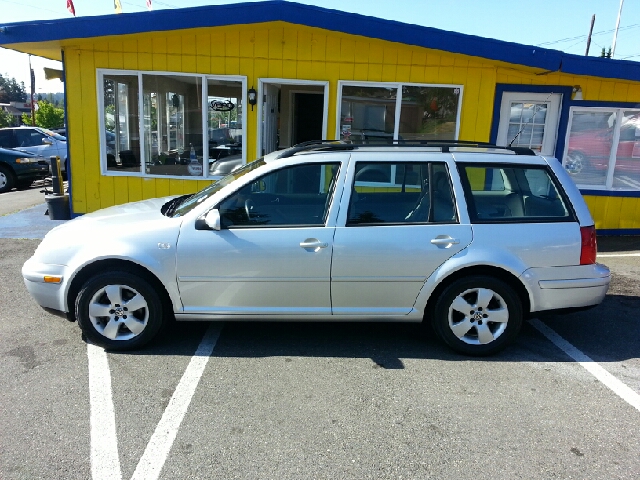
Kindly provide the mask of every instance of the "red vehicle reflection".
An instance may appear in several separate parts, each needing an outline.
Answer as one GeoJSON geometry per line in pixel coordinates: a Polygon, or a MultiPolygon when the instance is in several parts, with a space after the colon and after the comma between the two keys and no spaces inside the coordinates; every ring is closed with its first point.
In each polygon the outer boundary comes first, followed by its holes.
{"type": "MultiPolygon", "coordinates": [[[[567,171],[576,175],[584,169],[604,170],[608,169],[614,129],[609,128],[579,132],[574,132],[570,135],[568,152],[566,162],[567,171]]],[[[640,117],[624,118],[620,131],[620,136],[617,151],[616,170],[640,172],[640,117]]]]}

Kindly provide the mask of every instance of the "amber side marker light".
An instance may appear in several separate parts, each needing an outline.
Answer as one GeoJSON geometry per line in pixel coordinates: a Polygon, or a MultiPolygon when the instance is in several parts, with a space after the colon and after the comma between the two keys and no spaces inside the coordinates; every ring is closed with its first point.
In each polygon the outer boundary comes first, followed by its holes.
{"type": "Polygon", "coordinates": [[[580,227],[581,239],[581,246],[580,265],[588,265],[596,263],[597,246],[595,226],[580,227]]]}
{"type": "Polygon", "coordinates": [[[44,282],[47,283],[59,283],[62,281],[62,277],[56,276],[44,276],[44,282]]]}

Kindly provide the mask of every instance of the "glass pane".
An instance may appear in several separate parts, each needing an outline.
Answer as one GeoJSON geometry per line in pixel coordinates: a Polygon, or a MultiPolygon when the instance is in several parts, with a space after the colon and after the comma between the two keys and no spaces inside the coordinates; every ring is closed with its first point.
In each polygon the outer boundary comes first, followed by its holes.
{"type": "Polygon", "coordinates": [[[476,209],[470,211],[474,221],[493,222],[521,221],[511,219],[534,218],[544,222],[551,218],[556,219],[570,219],[571,215],[557,189],[556,185],[545,168],[533,167],[529,168],[517,167],[482,167],[467,165],[462,167],[464,173],[472,186],[471,193],[474,199],[470,207],[476,209]],[[527,182],[521,182],[524,176],[527,182]]]}
{"type": "Polygon", "coordinates": [[[448,87],[435,87],[403,86],[401,108],[399,132],[399,139],[410,140],[455,140],[458,106],[460,95],[460,89],[448,87]]]}
{"type": "Polygon", "coordinates": [[[226,81],[209,79],[207,104],[208,112],[208,136],[209,174],[215,176],[226,174],[243,164],[242,148],[243,136],[242,113],[242,83],[235,81],[226,81]]]}
{"type": "Polygon", "coordinates": [[[578,185],[593,186],[605,186],[612,144],[612,140],[616,115],[614,111],[585,112],[573,112],[569,129],[569,138],[567,152],[563,160],[563,165],[572,176],[578,185]]]}
{"type": "Polygon", "coordinates": [[[388,143],[392,141],[395,127],[395,112],[397,88],[350,86],[343,86],[342,93],[342,101],[340,119],[340,139],[354,143],[388,143]]]}
{"type": "Polygon", "coordinates": [[[202,115],[202,91],[201,76],[160,75],[143,75],[144,137],[146,155],[145,164],[146,173],[157,175],[186,176],[202,176],[203,140],[202,115]]]}
{"type": "Polygon", "coordinates": [[[510,110],[510,121],[507,134],[507,143],[516,146],[528,147],[535,151],[541,151],[544,135],[544,128],[546,119],[547,107],[547,103],[512,103],[510,110]]]}
{"type": "Polygon", "coordinates": [[[107,170],[114,171],[140,172],[140,148],[138,110],[138,77],[134,75],[110,75],[105,76],[103,81],[104,97],[105,145],[103,145],[103,153],[106,149],[107,170]]]}
{"type": "Polygon", "coordinates": [[[338,163],[322,164],[313,163],[293,166],[272,172],[245,186],[228,198],[221,202],[219,209],[223,227],[227,228],[240,227],[317,226],[324,225],[334,189],[335,181],[339,168],[338,163]]]}
{"type": "Polygon", "coordinates": [[[616,155],[616,162],[614,171],[613,188],[632,190],[640,190],[640,110],[625,111],[621,122],[619,142],[616,155]]]}

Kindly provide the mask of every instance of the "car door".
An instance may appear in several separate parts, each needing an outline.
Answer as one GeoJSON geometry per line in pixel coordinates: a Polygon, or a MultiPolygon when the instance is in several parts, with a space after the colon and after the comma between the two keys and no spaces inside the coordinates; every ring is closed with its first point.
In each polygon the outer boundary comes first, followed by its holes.
{"type": "Polygon", "coordinates": [[[177,278],[185,313],[212,315],[331,315],[330,272],[334,227],[326,225],[341,162],[320,162],[316,161],[285,167],[272,171],[240,188],[217,205],[221,221],[221,230],[197,230],[193,224],[183,226],[177,246],[177,278]]]}
{"type": "Polygon", "coordinates": [[[358,157],[350,164],[345,191],[350,189],[351,195],[344,196],[334,238],[331,293],[334,315],[364,315],[368,316],[409,314],[426,279],[445,261],[466,247],[473,240],[470,224],[460,224],[447,166],[442,159],[442,154],[416,153],[403,155],[402,162],[384,161],[390,156],[372,153],[358,157]]]}
{"type": "Polygon", "coordinates": [[[51,155],[55,155],[56,150],[51,148],[51,145],[43,143],[43,139],[49,138],[34,128],[16,128],[14,132],[17,145],[17,148],[34,154],[43,156],[48,159],[51,155]]]}

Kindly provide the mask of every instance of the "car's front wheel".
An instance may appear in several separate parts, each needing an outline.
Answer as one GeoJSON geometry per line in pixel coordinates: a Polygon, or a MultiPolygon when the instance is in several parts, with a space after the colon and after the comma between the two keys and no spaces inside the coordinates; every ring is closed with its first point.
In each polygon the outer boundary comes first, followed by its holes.
{"type": "Polygon", "coordinates": [[[503,349],[515,339],[521,327],[523,319],[522,302],[514,290],[504,282],[496,278],[487,276],[472,276],[456,280],[443,291],[436,304],[433,313],[432,324],[437,335],[450,347],[456,351],[468,355],[480,356],[493,354],[503,349]]]}
{"type": "Polygon", "coordinates": [[[15,176],[13,172],[10,168],[0,165],[0,194],[11,190],[14,186],[16,181],[15,176]]]}
{"type": "Polygon", "coordinates": [[[78,294],[76,301],[76,315],[79,325],[90,342],[111,350],[122,350],[139,348],[151,341],[162,327],[164,317],[161,300],[155,290],[147,280],[135,274],[124,271],[116,271],[99,274],[90,278],[78,294]]]}

